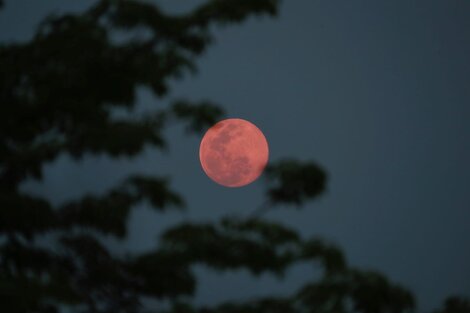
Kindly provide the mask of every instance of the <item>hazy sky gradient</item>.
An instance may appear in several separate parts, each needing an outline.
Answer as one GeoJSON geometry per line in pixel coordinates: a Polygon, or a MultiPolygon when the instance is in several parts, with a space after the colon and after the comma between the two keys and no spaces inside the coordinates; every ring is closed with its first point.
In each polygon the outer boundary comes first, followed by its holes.
{"type": "MultiPolygon", "coordinates": [[[[300,211],[279,209],[267,216],[298,228],[304,236],[319,235],[340,245],[353,265],[379,270],[416,292],[421,311],[433,309],[449,294],[458,293],[470,296],[470,164],[470,0],[325,1],[290,1],[284,0],[278,19],[250,19],[248,23],[216,30],[216,42],[199,62],[199,74],[175,83],[172,96],[197,100],[209,99],[224,105],[230,117],[238,117],[253,121],[265,134],[271,147],[271,161],[292,156],[304,160],[313,159],[326,168],[329,175],[328,193],[300,211]]],[[[226,214],[248,214],[263,201],[261,180],[242,189],[228,189],[217,185],[204,176],[198,161],[199,136],[187,137],[179,126],[168,130],[170,150],[166,155],[149,148],[135,160],[122,159],[110,163],[106,157],[91,158],[78,164],[65,157],[48,166],[43,187],[32,183],[27,187],[49,196],[58,202],[78,196],[84,192],[103,191],[133,171],[172,175],[174,187],[182,193],[190,205],[185,213],[156,214],[143,207],[136,210],[131,221],[131,233],[127,246],[136,252],[155,245],[157,233],[167,225],[184,219],[211,220],[226,214]]],[[[292,270],[292,277],[284,282],[265,275],[259,282],[250,280],[246,272],[229,273],[220,277],[198,268],[205,276],[198,290],[198,302],[212,302],[274,292],[290,291],[314,273],[306,265],[292,270]]],[[[7,0],[5,9],[0,12],[0,39],[23,39],[30,36],[32,28],[51,7],[59,11],[80,9],[92,1],[83,2],[7,0]]],[[[157,1],[172,12],[184,12],[196,1],[157,1]]],[[[163,105],[144,90],[138,94],[141,110],[163,105]]]]}

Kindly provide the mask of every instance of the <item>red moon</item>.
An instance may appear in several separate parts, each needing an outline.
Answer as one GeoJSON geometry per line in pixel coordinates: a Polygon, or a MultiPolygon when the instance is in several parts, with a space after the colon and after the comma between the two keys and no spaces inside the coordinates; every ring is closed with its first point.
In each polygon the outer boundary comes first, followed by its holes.
{"type": "Polygon", "coordinates": [[[201,141],[199,153],[200,160],[203,170],[212,180],[221,185],[228,187],[240,187],[249,184],[258,178],[263,171],[268,161],[269,151],[267,140],[261,131],[252,123],[242,119],[234,118],[223,120],[217,123],[208,130],[201,141]]]}

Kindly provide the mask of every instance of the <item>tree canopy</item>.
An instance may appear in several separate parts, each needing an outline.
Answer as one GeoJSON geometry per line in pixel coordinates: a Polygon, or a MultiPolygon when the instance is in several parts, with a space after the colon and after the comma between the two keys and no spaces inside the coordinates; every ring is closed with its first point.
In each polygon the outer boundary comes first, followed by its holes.
{"type": "MultiPolygon", "coordinates": [[[[210,102],[171,98],[170,81],[197,70],[196,61],[211,44],[213,27],[237,24],[255,15],[276,16],[280,4],[275,0],[210,0],[185,15],[169,15],[150,2],[123,0],[99,0],[83,13],[54,15],[45,18],[29,42],[0,44],[0,276],[0,301],[3,312],[138,312],[197,313],[328,312],[398,313],[413,311],[415,303],[412,293],[379,273],[352,268],[338,247],[319,238],[303,238],[293,229],[263,218],[264,211],[275,206],[302,206],[318,197],[325,189],[327,177],[325,170],[315,162],[303,162],[290,158],[268,165],[266,179],[266,206],[251,217],[225,217],[214,223],[184,223],[166,230],[154,250],[141,254],[117,255],[102,242],[101,235],[125,238],[130,211],[144,200],[160,213],[188,206],[178,192],[170,188],[168,177],[132,175],[102,195],[90,195],[55,206],[47,199],[25,193],[19,186],[28,179],[41,180],[44,164],[64,154],[80,159],[95,154],[137,156],[146,145],[163,150],[168,144],[163,131],[170,121],[184,124],[190,133],[200,133],[224,116],[223,106],[210,102]],[[289,295],[225,303],[212,307],[195,307],[189,300],[198,285],[192,267],[197,263],[216,270],[246,269],[255,275],[266,272],[280,275],[298,262],[309,262],[323,271],[321,276],[289,295]],[[120,108],[135,108],[137,88],[148,88],[158,100],[152,114],[116,118],[113,112],[120,108]],[[161,300],[168,305],[146,308],[146,298],[161,300]]],[[[467,301],[451,297],[440,312],[470,312],[467,301]]]]}

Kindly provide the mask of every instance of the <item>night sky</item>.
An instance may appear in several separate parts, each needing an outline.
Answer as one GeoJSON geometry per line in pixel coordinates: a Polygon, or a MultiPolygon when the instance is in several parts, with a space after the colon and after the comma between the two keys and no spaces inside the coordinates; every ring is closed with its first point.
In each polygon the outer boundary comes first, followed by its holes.
{"type": "MultiPolygon", "coordinates": [[[[174,83],[170,98],[210,99],[224,106],[228,116],[246,119],[256,124],[265,134],[270,146],[271,162],[286,157],[315,161],[326,169],[329,176],[327,192],[318,200],[299,210],[281,207],[265,216],[296,228],[305,236],[320,236],[342,247],[350,263],[356,266],[381,271],[416,294],[420,311],[428,311],[437,307],[447,295],[456,293],[470,296],[470,18],[470,0],[402,0],[386,1],[314,0],[292,1],[284,0],[278,19],[253,18],[244,24],[215,29],[215,43],[199,61],[199,73],[174,83]]],[[[179,125],[168,128],[169,150],[165,153],[148,147],[138,158],[113,160],[103,156],[91,157],[77,163],[66,155],[47,165],[43,183],[29,182],[23,188],[50,197],[56,203],[72,199],[88,192],[103,192],[132,172],[171,175],[173,188],[184,196],[188,204],[186,212],[156,213],[144,205],[135,210],[131,219],[129,240],[124,243],[109,241],[118,250],[142,251],[155,246],[158,234],[168,226],[183,220],[199,221],[214,220],[226,214],[248,215],[263,202],[263,179],[243,188],[233,189],[217,185],[204,175],[198,160],[198,148],[202,134],[188,136],[179,125]]],[[[285,281],[266,274],[256,281],[244,270],[219,275],[201,267],[196,269],[202,275],[196,298],[198,303],[211,303],[272,293],[291,292],[316,272],[308,266],[300,265],[289,272],[285,281]]],[[[4,10],[0,12],[0,41],[29,39],[34,27],[46,13],[82,10],[93,1],[63,1],[7,0],[4,10]]],[[[138,112],[165,106],[167,102],[153,98],[148,90],[140,90],[138,112]]],[[[185,12],[200,1],[163,1],[155,1],[171,12],[185,12]]]]}

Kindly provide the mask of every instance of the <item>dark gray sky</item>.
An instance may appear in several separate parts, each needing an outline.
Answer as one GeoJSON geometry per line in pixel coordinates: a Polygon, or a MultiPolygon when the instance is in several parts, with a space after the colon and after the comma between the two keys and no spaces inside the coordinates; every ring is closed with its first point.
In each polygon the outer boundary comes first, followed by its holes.
{"type": "MultiPolygon", "coordinates": [[[[199,62],[200,73],[174,84],[173,96],[213,100],[225,106],[230,117],[240,117],[254,122],[265,134],[270,144],[271,160],[289,157],[315,160],[329,172],[328,192],[319,200],[300,210],[281,210],[268,214],[270,218],[284,222],[298,229],[306,236],[321,236],[340,245],[353,265],[381,271],[416,292],[421,311],[430,311],[450,293],[470,295],[470,164],[470,1],[460,0],[383,1],[367,0],[290,1],[284,0],[278,19],[252,19],[245,24],[216,30],[216,42],[199,62]]],[[[90,158],[78,164],[65,156],[47,167],[44,184],[29,183],[27,187],[61,202],[91,191],[103,191],[133,171],[172,175],[173,187],[182,192],[190,206],[186,213],[157,214],[144,207],[137,209],[132,217],[130,237],[126,245],[135,252],[155,246],[156,236],[166,225],[187,219],[206,220],[229,214],[247,214],[262,202],[262,181],[241,189],[229,189],[216,185],[203,174],[198,161],[199,137],[186,137],[181,127],[168,130],[171,147],[168,155],[149,148],[137,159],[112,161],[104,157],[90,158]]],[[[307,265],[292,269],[290,278],[281,281],[267,275],[255,282],[243,270],[222,275],[207,274],[205,269],[196,269],[205,275],[198,290],[197,301],[206,303],[275,292],[290,292],[313,273],[307,265]]],[[[83,9],[90,1],[47,1],[7,0],[5,11],[0,11],[0,40],[28,38],[34,26],[46,12],[83,9]]],[[[171,12],[183,12],[197,1],[163,1],[156,1],[171,12]]],[[[140,94],[141,108],[162,105],[143,90],[140,94]]]]}

